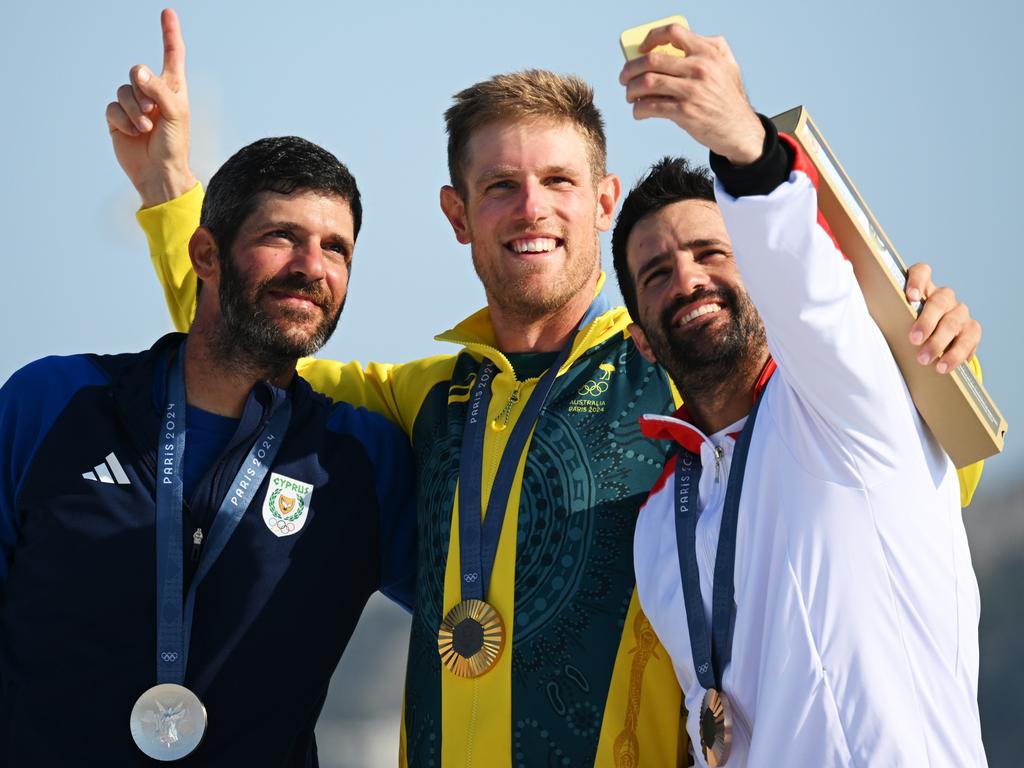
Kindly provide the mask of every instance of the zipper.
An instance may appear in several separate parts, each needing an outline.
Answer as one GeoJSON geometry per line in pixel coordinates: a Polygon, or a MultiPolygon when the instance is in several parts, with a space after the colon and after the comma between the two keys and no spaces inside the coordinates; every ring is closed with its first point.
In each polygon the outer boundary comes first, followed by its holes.
{"type": "Polygon", "coordinates": [[[715,466],[715,482],[719,484],[721,473],[721,460],[724,455],[724,449],[717,445],[714,446],[715,466]]]}
{"type": "Polygon", "coordinates": [[[507,428],[513,408],[520,398],[520,392],[524,382],[517,382],[516,388],[512,392],[508,401],[496,418],[492,421],[491,426],[495,431],[502,431],[507,428]]]}
{"type": "Polygon", "coordinates": [[[201,551],[204,536],[202,528],[197,528],[192,537],[193,544],[191,552],[191,562],[194,564],[198,563],[201,551]]]}

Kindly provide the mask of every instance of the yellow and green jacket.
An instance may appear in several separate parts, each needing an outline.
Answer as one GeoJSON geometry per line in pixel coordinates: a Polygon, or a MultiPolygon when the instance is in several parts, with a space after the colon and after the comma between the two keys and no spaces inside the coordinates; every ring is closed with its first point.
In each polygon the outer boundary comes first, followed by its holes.
{"type": "MultiPolygon", "coordinates": [[[[506,767],[548,765],[673,766],[687,763],[686,735],[681,726],[681,695],[669,660],[640,609],[635,592],[632,540],[637,510],[663,469],[664,450],[640,434],[636,421],[644,413],[669,413],[679,404],[665,372],[643,360],[627,335],[628,313],[620,307],[604,312],[578,332],[517,468],[487,598],[503,617],[511,639],[495,668],[479,678],[458,678],[441,665],[436,636],[442,618],[459,600],[458,465],[468,400],[482,356],[497,364],[484,447],[483,509],[502,450],[538,378],[518,379],[510,361],[497,348],[486,308],[436,338],[462,346],[460,352],[397,365],[342,363],[311,359],[300,361],[299,373],[327,397],[365,406],[399,423],[411,439],[418,470],[418,580],[409,651],[402,737],[402,765],[506,767]]],[[[186,245],[198,222],[202,193],[198,187],[180,198],[138,213],[176,325],[185,330],[194,314],[195,284],[186,245]]],[[[981,467],[960,472],[965,502],[976,484],[981,467]]]]}

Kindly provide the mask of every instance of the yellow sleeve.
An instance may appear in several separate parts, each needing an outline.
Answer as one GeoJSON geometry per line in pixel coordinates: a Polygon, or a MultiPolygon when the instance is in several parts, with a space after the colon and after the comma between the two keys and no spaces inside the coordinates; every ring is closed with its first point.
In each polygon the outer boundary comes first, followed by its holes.
{"type": "MultiPolygon", "coordinates": [[[[966,507],[970,504],[974,493],[980,482],[984,464],[983,460],[957,470],[960,486],[961,507],[966,507]]],[[[976,356],[967,362],[978,381],[982,384],[982,372],[979,360],[976,356]]]]}
{"type": "Polygon", "coordinates": [[[147,238],[151,259],[164,292],[170,314],[176,330],[184,332],[188,330],[194,317],[196,305],[196,277],[192,269],[188,247],[192,235],[199,225],[201,208],[204,196],[201,185],[197,183],[190,191],[179,197],[156,206],[139,210],[136,216],[147,238]]]}
{"type": "Polygon", "coordinates": [[[442,355],[401,364],[370,363],[364,367],[357,361],[346,363],[310,358],[301,359],[297,365],[298,373],[317,391],[335,401],[345,401],[383,415],[411,435],[418,414],[425,397],[434,386],[443,382],[447,388],[455,356],[442,355]]]}

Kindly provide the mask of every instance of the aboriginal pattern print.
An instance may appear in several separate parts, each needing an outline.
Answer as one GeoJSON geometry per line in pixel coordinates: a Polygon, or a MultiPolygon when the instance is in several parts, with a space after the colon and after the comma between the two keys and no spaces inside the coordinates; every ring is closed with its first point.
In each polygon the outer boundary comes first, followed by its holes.
{"type": "MultiPolygon", "coordinates": [[[[624,624],[635,584],[632,562],[632,541],[638,508],[663,468],[663,449],[640,435],[636,420],[644,413],[672,411],[671,396],[665,375],[645,362],[627,339],[617,337],[586,352],[570,371],[558,378],[532,439],[524,472],[516,542],[516,603],[512,634],[512,765],[589,765],[594,763],[616,654],[624,631],[632,639],[634,630],[624,624]]],[[[419,468],[419,578],[409,657],[405,721],[409,766],[440,765],[441,735],[440,667],[436,638],[441,616],[445,574],[466,400],[478,363],[464,352],[456,363],[451,379],[430,392],[414,425],[413,442],[419,468]]],[[[615,731],[630,728],[625,721],[615,731]]]]}

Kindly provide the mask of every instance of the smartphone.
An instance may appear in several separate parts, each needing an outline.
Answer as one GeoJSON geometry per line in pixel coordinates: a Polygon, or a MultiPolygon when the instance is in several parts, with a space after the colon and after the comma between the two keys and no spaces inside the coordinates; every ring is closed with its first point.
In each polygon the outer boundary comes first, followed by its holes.
{"type": "MultiPolygon", "coordinates": [[[[675,15],[627,29],[620,35],[620,43],[625,59],[629,61],[641,55],[637,50],[651,29],[675,23],[689,29],[687,20],[682,15],[675,15]]],[[[671,45],[662,45],[653,50],[679,56],[685,56],[686,53],[671,45]]]]}

